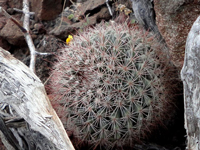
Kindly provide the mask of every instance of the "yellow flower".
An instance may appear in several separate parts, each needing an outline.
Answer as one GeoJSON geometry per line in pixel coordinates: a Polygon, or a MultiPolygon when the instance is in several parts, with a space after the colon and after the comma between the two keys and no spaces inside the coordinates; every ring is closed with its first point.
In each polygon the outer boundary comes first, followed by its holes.
{"type": "Polygon", "coordinates": [[[69,45],[70,41],[74,40],[73,39],[73,36],[72,35],[68,35],[68,38],[66,40],[66,44],[69,45]]]}

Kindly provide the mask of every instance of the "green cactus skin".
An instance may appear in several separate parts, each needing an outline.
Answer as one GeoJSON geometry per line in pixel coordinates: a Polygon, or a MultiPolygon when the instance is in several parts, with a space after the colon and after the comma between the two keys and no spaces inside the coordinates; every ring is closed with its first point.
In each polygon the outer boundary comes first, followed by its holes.
{"type": "Polygon", "coordinates": [[[89,28],[75,36],[73,41],[70,45],[63,49],[58,57],[58,61],[52,74],[51,81],[52,94],[54,95],[53,103],[57,104],[56,109],[65,111],[60,116],[67,130],[72,132],[79,141],[91,144],[95,147],[102,146],[108,149],[115,147],[122,147],[126,145],[131,146],[148,136],[158,125],[163,123],[163,120],[168,119],[167,115],[171,110],[173,96],[172,92],[173,76],[170,72],[165,70],[170,68],[161,51],[159,44],[151,34],[137,28],[130,29],[125,23],[124,25],[112,23],[102,23],[93,28],[89,28]],[[158,50],[162,54],[157,54],[158,50]]]}

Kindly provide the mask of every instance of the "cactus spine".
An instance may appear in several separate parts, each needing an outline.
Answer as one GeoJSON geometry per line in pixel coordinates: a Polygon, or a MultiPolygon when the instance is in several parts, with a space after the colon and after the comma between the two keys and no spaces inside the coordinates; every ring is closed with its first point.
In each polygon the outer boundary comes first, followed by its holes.
{"type": "Polygon", "coordinates": [[[55,69],[52,76],[51,81],[52,92],[55,98],[52,102],[57,103],[57,109],[65,109],[64,114],[62,118],[67,130],[73,131],[73,134],[81,141],[96,145],[105,146],[107,149],[116,146],[122,146],[127,145],[131,146],[135,143],[146,137],[154,127],[165,119],[166,113],[170,111],[172,96],[171,89],[167,85],[172,84],[172,79],[166,76],[166,67],[169,67],[162,55],[158,54],[157,51],[161,51],[158,42],[156,42],[151,34],[137,28],[131,29],[125,24],[106,23],[102,23],[95,27],[89,28],[75,36],[71,45],[61,50],[62,54],[58,56],[58,61],[55,65],[55,69]]]}

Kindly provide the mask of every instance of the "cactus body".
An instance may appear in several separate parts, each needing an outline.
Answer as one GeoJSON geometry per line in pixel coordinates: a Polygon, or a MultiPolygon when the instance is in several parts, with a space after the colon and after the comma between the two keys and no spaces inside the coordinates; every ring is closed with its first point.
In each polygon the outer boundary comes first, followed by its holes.
{"type": "Polygon", "coordinates": [[[55,65],[51,80],[52,92],[54,96],[53,103],[57,103],[56,109],[60,109],[64,110],[64,114],[61,118],[67,130],[73,131],[73,134],[81,141],[96,145],[105,146],[107,149],[116,146],[123,146],[127,145],[131,146],[147,136],[158,124],[162,122],[171,107],[171,91],[167,84],[171,84],[170,77],[166,78],[166,62],[161,55],[156,52],[159,50],[159,44],[155,41],[151,34],[137,28],[129,29],[126,24],[122,25],[112,23],[110,24],[102,23],[96,27],[87,29],[76,36],[70,46],[62,49],[61,54],[58,58],[58,61],[55,65]]]}

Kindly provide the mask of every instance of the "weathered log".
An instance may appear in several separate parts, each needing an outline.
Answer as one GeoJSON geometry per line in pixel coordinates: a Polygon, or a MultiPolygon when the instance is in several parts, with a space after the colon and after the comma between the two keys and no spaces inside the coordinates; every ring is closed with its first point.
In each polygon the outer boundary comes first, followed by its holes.
{"type": "Polygon", "coordinates": [[[155,15],[153,4],[153,0],[130,0],[132,3],[132,8],[134,12],[134,14],[139,25],[145,28],[145,30],[152,32],[160,43],[161,44],[163,44],[163,48],[162,50],[166,55],[166,56],[169,60],[169,51],[165,41],[160,33],[156,24],[155,15]]]}
{"type": "Polygon", "coordinates": [[[132,2],[132,6],[134,13],[135,16],[139,24],[143,26],[146,30],[154,31],[157,26],[156,25],[155,21],[154,10],[152,4],[150,0],[131,0],[132,2]]]}
{"type": "Polygon", "coordinates": [[[186,41],[185,52],[184,64],[181,71],[181,76],[184,86],[184,103],[185,115],[184,113],[185,121],[185,127],[187,134],[187,149],[192,150],[200,150],[200,143],[199,145],[200,137],[200,15],[194,23],[189,33],[186,41]]]}
{"type": "Polygon", "coordinates": [[[154,8],[153,9],[152,1],[150,0],[131,0],[132,2],[132,8],[134,12],[134,14],[137,20],[138,24],[139,24],[145,28],[147,30],[152,31],[155,35],[156,33],[157,38],[162,41],[163,41],[163,39],[160,33],[156,24],[154,8]]]}
{"type": "Polygon", "coordinates": [[[55,144],[56,148],[60,150],[75,150],[60,120],[51,105],[45,91],[44,86],[40,80],[28,67],[18,60],[13,57],[10,53],[0,48],[0,104],[6,103],[5,104],[10,106],[15,111],[11,112],[22,118],[27,122],[31,129],[35,131],[35,132],[39,132],[43,135],[50,141],[55,144]]]}

